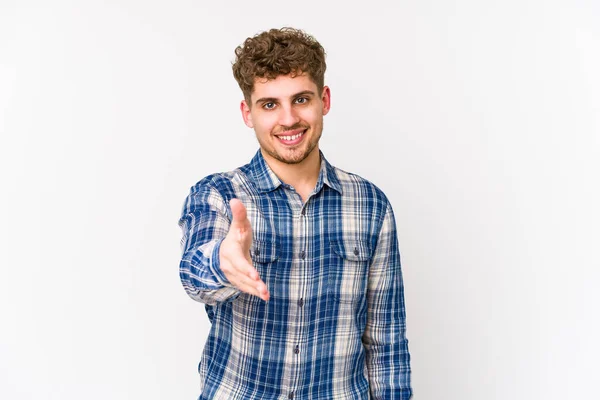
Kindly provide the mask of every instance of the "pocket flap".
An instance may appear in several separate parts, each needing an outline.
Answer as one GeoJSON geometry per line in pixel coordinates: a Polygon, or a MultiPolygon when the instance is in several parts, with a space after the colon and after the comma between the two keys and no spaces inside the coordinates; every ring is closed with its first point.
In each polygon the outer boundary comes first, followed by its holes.
{"type": "Polygon", "coordinates": [[[276,261],[279,257],[278,248],[275,242],[270,242],[253,240],[252,247],[250,250],[252,261],[263,263],[267,263],[276,261]]]}
{"type": "Polygon", "coordinates": [[[372,254],[371,249],[369,242],[362,240],[334,240],[330,242],[333,251],[341,257],[347,260],[354,261],[367,261],[371,258],[372,254]]]}

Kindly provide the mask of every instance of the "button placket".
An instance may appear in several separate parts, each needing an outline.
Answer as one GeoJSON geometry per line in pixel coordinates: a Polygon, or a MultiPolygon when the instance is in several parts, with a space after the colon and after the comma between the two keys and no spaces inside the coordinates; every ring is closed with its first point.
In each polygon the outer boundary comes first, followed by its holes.
{"type": "MultiPolygon", "coordinates": [[[[290,196],[290,207],[293,213],[294,233],[298,235],[298,239],[294,244],[295,249],[293,255],[295,260],[294,264],[297,268],[293,276],[302,277],[306,277],[307,259],[307,247],[310,244],[307,242],[309,223],[306,213],[307,204],[302,201],[300,194],[296,192],[296,196],[290,196]]],[[[306,317],[303,308],[304,304],[305,286],[307,283],[301,279],[295,294],[297,307],[292,311],[295,315],[295,328],[293,335],[290,339],[296,341],[297,345],[292,345],[293,358],[295,359],[294,365],[290,374],[291,381],[288,387],[288,398],[292,400],[295,396],[295,390],[299,381],[299,369],[304,356],[300,355],[300,343],[304,343],[303,338],[305,335],[303,324],[306,317]]]]}

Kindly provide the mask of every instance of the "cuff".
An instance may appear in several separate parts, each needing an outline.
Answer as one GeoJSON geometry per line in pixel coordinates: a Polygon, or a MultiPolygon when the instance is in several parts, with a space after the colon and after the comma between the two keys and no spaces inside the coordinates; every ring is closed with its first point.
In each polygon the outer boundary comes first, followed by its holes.
{"type": "Polygon", "coordinates": [[[224,238],[217,241],[214,247],[210,256],[209,263],[209,267],[212,273],[216,280],[224,286],[233,287],[233,286],[228,280],[220,268],[220,257],[219,255],[221,244],[224,238]]]}

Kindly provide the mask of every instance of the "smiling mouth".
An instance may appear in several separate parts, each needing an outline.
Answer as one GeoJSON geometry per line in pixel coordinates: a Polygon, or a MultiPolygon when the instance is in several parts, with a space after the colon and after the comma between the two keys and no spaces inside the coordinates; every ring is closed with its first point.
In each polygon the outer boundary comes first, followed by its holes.
{"type": "Polygon", "coordinates": [[[303,135],[305,131],[299,133],[294,135],[284,136],[279,135],[278,137],[283,140],[290,141],[292,141],[298,138],[303,135]]]}
{"type": "Polygon", "coordinates": [[[297,131],[296,133],[289,135],[275,135],[282,143],[287,144],[296,144],[300,142],[305,134],[307,129],[303,129],[305,130],[297,131]]]}

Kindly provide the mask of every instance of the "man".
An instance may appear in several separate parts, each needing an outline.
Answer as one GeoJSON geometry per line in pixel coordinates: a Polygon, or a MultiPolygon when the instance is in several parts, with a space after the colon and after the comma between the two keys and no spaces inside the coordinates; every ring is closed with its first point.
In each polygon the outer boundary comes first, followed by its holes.
{"type": "Polygon", "coordinates": [[[250,163],[230,172],[210,175],[194,185],[185,201],[179,224],[183,232],[180,275],[184,288],[191,298],[204,303],[212,325],[199,367],[201,382],[201,399],[407,399],[411,397],[409,353],[405,333],[405,310],[399,251],[393,211],[385,195],[369,181],[331,166],[318,148],[324,117],[330,109],[330,89],[324,85],[325,51],[315,39],[300,30],[284,28],[261,33],[237,48],[233,71],[243,93],[241,112],[245,125],[254,129],[260,148],[250,163]]]}

